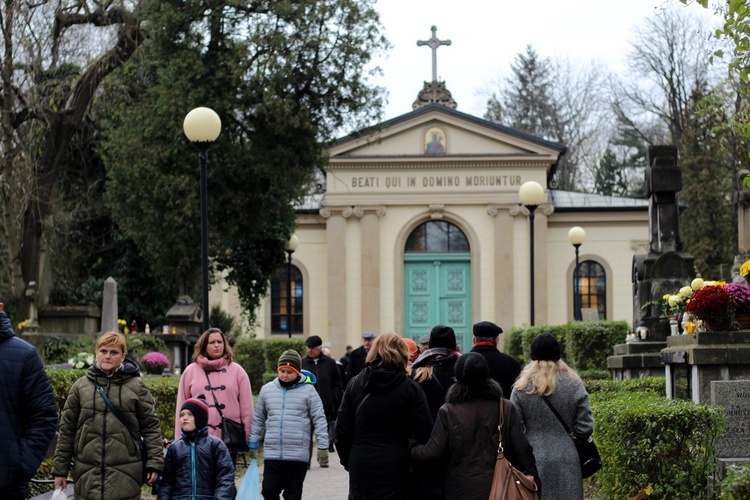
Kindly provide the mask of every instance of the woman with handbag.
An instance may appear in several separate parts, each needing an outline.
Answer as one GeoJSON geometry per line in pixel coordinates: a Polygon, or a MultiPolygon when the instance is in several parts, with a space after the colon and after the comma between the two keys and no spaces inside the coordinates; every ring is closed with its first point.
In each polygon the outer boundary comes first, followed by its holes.
{"type": "MultiPolygon", "coordinates": [[[[208,432],[224,440],[236,465],[237,452],[246,451],[253,417],[253,400],[251,386],[247,373],[239,364],[233,361],[233,351],[222,331],[217,328],[209,328],[200,337],[194,347],[193,363],[189,364],[183,372],[179,384],[176,408],[180,408],[185,401],[191,398],[205,399],[209,406],[208,432]]],[[[179,415],[176,415],[175,436],[180,436],[179,415]]]]}
{"type": "Polygon", "coordinates": [[[531,362],[524,367],[511,395],[511,400],[519,408],[529,441],[534,449],[540,476],[547,494],[542,494],[541,499],[561,499],[572,500],[584,498],[583,483],[580,460],[573,440],[559,420],[550,405],[554,408],[577,439],[587,440],[593,432],[594,422],[588,395],[580,376],[561,359],[561,347],[556,338],[549,333],[542,333],[533,340],[531,346],[531,362]]]}
{"type": "Polygon", "coordinates": [[[424,445],[414,445],[411,450],[413,460],[434,462],[447,457],[447,473],[445,479],[445,499],[450,500],[487,500],[493,487],[493,471],[498,461],[498,446],[501,437],[505,457],[517,469],[532,477],[538,490],[542,486],[536,468],[534,452],[524,434],[518,411],[511,402],[503,399],[501,387],[489,376],[489,368],[486,360],[479,354],[470,352],[461,356],[455,364],[456,381],[447,392],[445,404],[441,407],[429,441],[424,445]],[[502,434],[498,432],[500,421],[500,405],[503,401],[502,434]]]}
{"type": "Polygon", "coordinates": [[[70,389],[61,417],[52,473],[55,479],[55,488],[64,490],[67,485],[67,477],[73,460],[72,474],[76,499],[87,500],[113,498],[128,500],[138,500],[141,496],[141,486],[145,475],[146,482],[153,485],[164,466],[163,448],[159,420],[155,412],[154,399],[139,374],[138,365],[127,357],[125,336],[116,332],[109,332],[100,336],[95,349],[95,363],[70,389]]]}

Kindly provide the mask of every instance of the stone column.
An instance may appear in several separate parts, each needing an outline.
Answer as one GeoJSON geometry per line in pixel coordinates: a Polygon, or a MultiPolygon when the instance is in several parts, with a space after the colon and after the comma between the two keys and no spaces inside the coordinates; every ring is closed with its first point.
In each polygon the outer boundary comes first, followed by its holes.
{"type": "Polygon", "coordinates": [[[385,217],[386,211],[385,206],[358,206],[354,207],[354,214],[361,219],[361,280],[362,284],[361,309],[361,322],[363,332],[381,333],[380,328],[380,239],[379,218],[385,217]]]}
{"type": "Polygon", "coordinates": [[[110,275],[104,282],[102,302],[101,333],[105,333],[113,331],[118,331],[118,304],[117,283],[110,275]]]}
{"type": "Polygon", "coordinates": [[[517,214],[518,205],[496,205],[492,204],[487,206],[487,213],[495,218],[493,243],[494,257],[494,317],[493,321],[505,329],[517,323],[514,314],[513,271],[514,262],[513,247],[513,215],[517,214]]]}
{"type": "Polygon", "coordinates": [[[332,352],[339,352],[343,351],[347,341],[348,328],[347,321],[346,267],[347,260],[346,251],[346,220],[353,212],[352,207],[347,206],[331,207],[326,206],[320,209],[320,215],[326,219],[326,232],[328,275],[328,340],[332,343],[332,352]]]}

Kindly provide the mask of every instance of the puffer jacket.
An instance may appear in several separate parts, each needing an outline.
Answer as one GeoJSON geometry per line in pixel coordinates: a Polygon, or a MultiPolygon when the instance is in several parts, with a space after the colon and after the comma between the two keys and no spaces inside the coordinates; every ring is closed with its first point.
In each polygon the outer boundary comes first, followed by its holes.
{"type": "Polygon", "coordinates": [[[38,354],[32,345],[16,337],[9,318],[5,312],[0,312],[0,430],[0,450],[0,490],[3,498],[24,499],[28,492],[28,483],[42,461],[53,438],[57,424],[57,409],[50,383],[38,354]]]}
{"type": "Polygon", "coordinates": [[[209,434],[206,427],[194,433],[184,434],[182,438],[173,442],[167,452],[164,471],[159,483],[158,500],[199,500],[203,499],[226,500],[233,500],[235,496],[234,474],[235,470],[228,450],[222,440],[215,436],[209,434]]]}
{"type": "Polygon", "coordinates": [[[102,387],[113,405],[121,414],[131,429],[140,434],[146,443],[148,455],[147,468],[160,472],[164,464],[163,448],[159,422],[154,409],[154,400],[140,376],[137,364],[126,358],[123,365],[109,377],[95,366],[90,367],[87,373],[73,384],[65,403],[60,424],[58,441],[51,475],[65,477],[69,474],[71,460],[75,460],[72,472],[76,500],[110,499],[114,498],[139,500],[141,495],[141,481],[143,473],[139,447],[123,424],[109,409],[96,389],[95,382],[102,387]]]}
{"type": "Polygon", "coordinates": [[[309,450],[311,438],[311,421],[314,426],[318,449],[327,449],[329,444],[326,419],[322,402],[313,385],[315,381],[314,375],[302,369],[301,381],[285,389],[280,383],[278,377],[262,387],[256,404],[249,447],[257,450],[265,428],[264,451],[264,460],[277,460],[309,462],[309,450]]]}

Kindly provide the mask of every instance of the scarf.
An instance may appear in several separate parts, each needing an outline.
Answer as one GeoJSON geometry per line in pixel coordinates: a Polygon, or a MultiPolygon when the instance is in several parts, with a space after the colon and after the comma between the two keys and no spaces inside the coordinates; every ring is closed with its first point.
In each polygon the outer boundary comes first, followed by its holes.
{"type": "Polygon", "coordinates": [[[414,369],[422,367],[438,366],[448,361],[457,359],[460,355],[458,352],[452,349],[444,348],[433,348],[425,351],[419,356],[412,366],[414,369]]]}

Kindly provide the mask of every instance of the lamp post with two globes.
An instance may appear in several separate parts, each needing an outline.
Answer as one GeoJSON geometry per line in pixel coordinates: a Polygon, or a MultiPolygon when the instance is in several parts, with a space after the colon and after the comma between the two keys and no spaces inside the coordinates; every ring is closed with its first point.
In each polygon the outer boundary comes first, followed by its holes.
{"type": "Polygon", "coordinates": [[[184,119],[183,128],[185,135],[197,148],[199,152],[200,176],[201,245],[202,283],[202,325],[204,333],[209,327],[209,306],[208,297],[209,293],[208,270],[207,190],[207,150],[218,137],[221,131],[221,121],[217,113],[210,108],[199,107],[190,111],[184,119]]]}
{"type": "Polygon", "coordinates": [[[574,289],[573,299],[574,315],[574,320],[578,321],[582,320],[581,309],[581,303],[579,275],[579,248],[586,238],[586,233],[584,229],[579,226],[573,226],[568,233],[568,239],[575,249],[574,289]]]}
{"type": "Polygon", "coordinates": [[[534,181],[526,181],[519,189],[519,196],[521,203],[529,210],[530,240],[530,325],[534,326],[535,309],[534,302],[534,216],[536,208],[541,204],[545,196],[543,187],[538,183],[534,181]]]}

